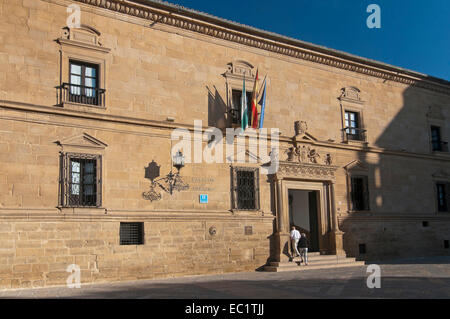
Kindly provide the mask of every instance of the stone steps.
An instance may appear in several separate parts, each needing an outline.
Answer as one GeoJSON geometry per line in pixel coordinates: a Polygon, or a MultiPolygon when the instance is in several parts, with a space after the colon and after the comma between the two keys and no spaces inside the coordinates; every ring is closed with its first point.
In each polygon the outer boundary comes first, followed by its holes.
{"type": "Polygon", "coordinates": [[[349,267],[362,266],[366,263],[362,261],[357,261],[353,258],[343,256],[329,255],[320,255],[320,253],[312,253],[308,255],[308,267],[303,262],[300,267],[299,264],[300,259],[297,257],[291,262],[271,262],[264,267],[264,271],[273,272],[297,271],[301,271],[309,269],[325,269],[345,267],[349,267]]]}

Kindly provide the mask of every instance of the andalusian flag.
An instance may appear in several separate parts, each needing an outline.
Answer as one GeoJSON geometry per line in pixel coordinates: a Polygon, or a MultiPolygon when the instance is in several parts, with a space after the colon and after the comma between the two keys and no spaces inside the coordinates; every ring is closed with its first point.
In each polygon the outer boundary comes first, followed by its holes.
{"type": "Polygon", "coordinates": [[[262,98],[259,103],[261,106],[261,111],[260,116],[259,127],[260,129],[263,128],[264,117],[266,101],[266,78],[265,76],[264,83],[264,90],[263,88],[262,98]]]}
{"type": "Polygon", "coordinates": [[[258,79],[258,71],[257,69],[254,85],[252,98],[251,111],[251,125],[253,128],[257,128],[258,124],[258,116],[257,103],[258,91],[257,93],[258,85],[257,87],[258,79]]]}
{"type": "Polygon", "coordinates": [[[241,99],[241,127],[244,132],[247,127],[248,127],[248,115],[247,102],[247,98],[245,86],[245,77],[244,75],[243,87],[241,99]]]}

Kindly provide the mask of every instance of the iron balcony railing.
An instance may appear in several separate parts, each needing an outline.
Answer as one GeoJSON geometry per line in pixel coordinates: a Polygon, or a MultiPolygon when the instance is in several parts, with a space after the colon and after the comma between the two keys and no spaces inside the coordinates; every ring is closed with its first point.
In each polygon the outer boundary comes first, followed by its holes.
{"type": "Polygon", "coordinates": [[[101,107],[105,107],[105,100],[104,96],[106,90],[104,89],[91,87],[68,83],[64,83],[60,86],[56,87],[57,91],[58,99],[58,104],[62,104],[66,102],[78,103],[91,105],[101,107]]]}
{"type": "Polygon", "coordinates": [[[346,141],[352,140],[359,141],[366,141],[366,130],[359,128],[349,127],[347,127],[342,130],[344,134],[344,137],[346,141]]]}
{"type": "Polygon", "coordinates": [[[432,149],[433,151],[444,152],[449,152],[448,143],[449,142],[439,141],[432,141],[432,149]]]}
{"type": "Polygon", "coordinates": [[[231,118],[231,124],[241,124],[241,117],[240,110],[231,108],[233,109],[228,110],[231,118]]]}

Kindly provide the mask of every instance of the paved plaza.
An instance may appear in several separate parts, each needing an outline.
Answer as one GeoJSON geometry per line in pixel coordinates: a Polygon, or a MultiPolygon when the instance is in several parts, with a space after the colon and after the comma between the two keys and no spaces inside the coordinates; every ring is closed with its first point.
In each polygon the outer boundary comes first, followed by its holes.
{"type": "Polygon", "coordinates": [[[244,298],[255,299],[330,298],[450,298],[450,257],[431,257],[378,263],[381,268],[381,288],[369,289],[366,284],[368,275],[367,270],[367,265],[347,268],[312,270],[279,273],[257,272],[202,276],[176,278],[161,280],[146,280],[131,282],[112,283],[85,285],[78,289],[63,287],[0,291],[0,298],[86,298],[167,299],[237,299],[244,298]]]}

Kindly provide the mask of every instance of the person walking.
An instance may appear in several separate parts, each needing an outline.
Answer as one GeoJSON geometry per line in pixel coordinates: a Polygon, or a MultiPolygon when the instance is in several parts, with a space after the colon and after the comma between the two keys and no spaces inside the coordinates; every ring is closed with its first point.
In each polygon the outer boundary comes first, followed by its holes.
{"type": "Polygon", "coordinates": [[[300,251],[300,266],[303,261],[305,262],[305,265],[308,265],[308,255],[307,257],[308,251],[308,240],[305,233],[301,233],[301,236],[298,242],[299,247],[300,251]]]}
{"type": "Polygon", "coordinates": [[[292,259],[295,258],[294,253],[298,256],[300,256],[300,253],[298,249],[298,243],[301,237],[300,232],[294,227],[296,226],[292,226],[290,235],[292,248],[292,259]]]}

